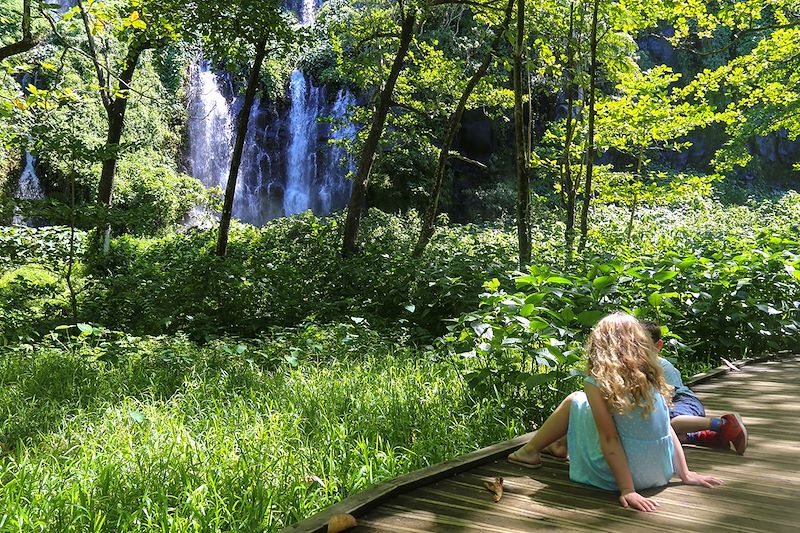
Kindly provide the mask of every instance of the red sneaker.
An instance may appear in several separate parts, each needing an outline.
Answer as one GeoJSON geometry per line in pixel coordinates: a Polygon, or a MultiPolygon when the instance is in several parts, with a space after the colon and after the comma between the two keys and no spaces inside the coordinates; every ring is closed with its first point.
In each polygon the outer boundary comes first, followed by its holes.
{"type": "Polygon", "coordinates": [[[724,441],[720,432],[708,430],[704,430],[693,433],[689,443],[707,447],[727,447],[727,441],[724,441]]]}
{"type": "Polygon", "coordinates": [[[724,442],[733,444],[736,454],[743,455],[748,445],[748,433],[740,415],[737,413],[730,413],[721,417],[725,422],[720,431],[721,436],[724,442]]]}

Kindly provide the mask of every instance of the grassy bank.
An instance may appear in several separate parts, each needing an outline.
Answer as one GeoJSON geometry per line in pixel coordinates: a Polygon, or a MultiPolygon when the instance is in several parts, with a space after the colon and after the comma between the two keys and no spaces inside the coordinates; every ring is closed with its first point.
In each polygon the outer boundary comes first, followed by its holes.
{"type": "Polygon", "coordinates": [[[340,338],[338,354],[326,351],[332,346],[311,333],[290,347],[275,339],[246,344],[219,342],[201,348],[181,338],[117,340],[117,348],[102,347],[89,336],[73,347],[6,348],[0,364],[0,437],[5,454],[0,461],[0,531],[275,531],[369,485],[454,456],[523,431],[523,424],[497,402],[474,400],[460,375],[452,366],[438,364],[353,328],[340,338]],[[113,351],[115,364],[102,360],[113,351]],[[358,339],[362,334],[369,337],[369,346],[358,339]],[[354,356],[347,347],[348,342],[359,354],[354,356]]]}

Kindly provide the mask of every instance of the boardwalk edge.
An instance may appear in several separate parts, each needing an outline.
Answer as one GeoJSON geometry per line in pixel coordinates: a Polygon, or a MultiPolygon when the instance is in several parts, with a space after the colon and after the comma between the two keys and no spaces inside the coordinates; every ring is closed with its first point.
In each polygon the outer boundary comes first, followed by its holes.
{"type": "MultiPolygon", "coordinates": [[[[347,513],[358,517],[392,498],[421,486],[429,484],[503,457],[529,440],[536,433],[533,431],[506,441],[501,442],[441,463],[420,469],[398,477],[381,482],[365,490],[355,494],[321,511],[302,521],[281,530],[280,533],[326,533],[328,521],[336,514],[347,513]]],[[[724,365],[714,369],[694,376],[685,382],[688,387],[699,384],[734,371],[729,366],[724,365]]],[[[739,368],[758,363],[793,355],[792,351],[783,351],[768,355],[732,361],[732,365],[739,368]]]]}

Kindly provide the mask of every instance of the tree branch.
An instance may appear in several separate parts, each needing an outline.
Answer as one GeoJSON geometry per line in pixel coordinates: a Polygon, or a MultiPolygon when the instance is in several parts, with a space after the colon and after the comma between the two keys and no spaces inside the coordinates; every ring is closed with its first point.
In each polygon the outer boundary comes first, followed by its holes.
{"type": "Polygon", "coordinates": [[[110,87],[104,74],[98,55],[93,35],[92,34],[88,14],[83,4],[82,0],[78,0],[77,4],[79,8],[87,37],[90,53],[90,58],[93,62],[100,87],[101,87],[100,94],[103,104],[107,111],[110,111],[112,102],[110,95],[110,87]]]}
{"type": "Polygon", "coordinates": [[[411,112],[417,115],[427,119],[431,121],[434,117],[423,110],[413,106],[409,104],[404,104],[396,101],[392,101],[390,105],[394,107],[400,108],[411,112]]]}
{"type": "MultiPolygon", "coordinates": [[[[71,50],[92,61],[93,59],[91,55],[78,47],[71,44],[66,39],[58,30],[55,21],[44,11],[40,10],[40,14],[48,21],[55,36],[59,40],[66,50],[71,50]]],[[[158,98],[145,94],[131,87],[126,87],[126,90],[139,96],[154,102],[160,101],[158,98]]],[[[120,76],[113,73],[109,66],[99,65],[105,72],[109,79],[114,78],[119,82],[124,83],[120,76]]],[[[139,46],[143,50],[156,47],[159,43],[154,43],[151,41],[146,41],[139,46]]],[[[102,95],[106,91],[101,91],[102,95]]]]}
{"type": "Polygon", "coordinates": [[[23,4],[22,27],[22,39],[14,43],[0,47],[0,61],[12,56],[29,51],[39,43],[33,39],[31,28],[31,0],[24,0],[23,4]]]}
{"type": "Polygon", "coordinates": [[[465,5],[493,11],[502,12],[505,10],[490,3],[486,3],[480,2],[476,0],[433,0],[430,4],[431,6],[454,5],[465,5]]]}
{"type": "MultiPolygon", "coordinates": [[[[686,46],[679,47],[701,57],[722,53],[739,44],[739,41],[748,34],[765,31],[794,28],[800,25],[800,20],[794,22],[785,24],[770,24],[762,26],[745,28],[737,33],[733,33],[731,41],[726,45],[720,48],[708,51],[698,51],[686,46]]],[[[669,39],[661,35],[657,35],[667,40],[669,39]]]]}
{"type": "Polygon", "coordinates": [[[479,161],[471,159],[457,152],[452,151],[448,153],[448,157],[454,159],[476,166],[484,170],[488,169],[487,165],[479,161]]]}

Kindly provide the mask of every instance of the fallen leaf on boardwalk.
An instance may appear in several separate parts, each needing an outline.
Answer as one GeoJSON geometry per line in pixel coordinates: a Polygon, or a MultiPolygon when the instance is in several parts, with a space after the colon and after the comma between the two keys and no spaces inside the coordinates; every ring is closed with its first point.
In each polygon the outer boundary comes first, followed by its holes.
{"type": "Polygon", "coordinates": [[[356,526],[357,522],[353,516],[345,513],[333,515],[327,524],[327,533],[340,533],[356,526]]]}
{"type": "Polygon", "coordinates": [[[720,358],[721,360],[730,370],[735,371],[740,371],[741,369],[736,366],[731,362],[728,360],[724,358],[720,358]]]}
{"type": "Polygon", "coordinates": [[[503,481],[504,481],[502,477],[496,477],[494,482],[492,483],[485,481],[484,485],[486,489],[494,494],[493,502],[498,503],[502,497],[503,493],[503,481]]]}

